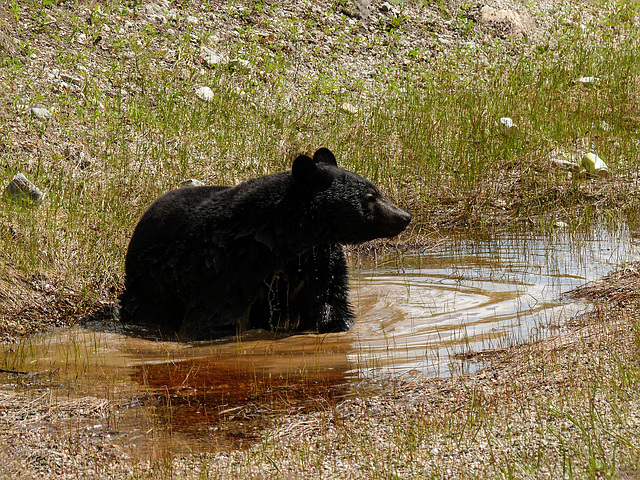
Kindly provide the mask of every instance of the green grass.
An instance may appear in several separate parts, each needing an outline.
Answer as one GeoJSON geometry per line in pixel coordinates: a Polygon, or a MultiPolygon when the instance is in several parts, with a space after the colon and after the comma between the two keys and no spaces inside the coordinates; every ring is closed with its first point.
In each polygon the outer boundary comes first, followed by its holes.
{"type": "MultiPolygon", "coordinates": [[[[109,14],[126,19],[115,4],[93,8],[90,25],[74,15],[65,19],[73,35],[53,35],[45,26],[37,32],[61,48],[56,67],[64,71],[86,62],[90,73],[72,72],[85,78],[81,92],[49,91],[36,87],[22,64],[5,65],[2,86],[9,101],[0,120],[0,129],[5,135],[1,181],[5,184],[20,170],[47,192],[47,201],[39,208],[21,209],[10,203],[0,202],[0,222],[17,230],[25,239],[18,244],[12,235],[1,235],[2,262],[29,272],[57,272],[91,304],[121,280],[126,242],[138,217],[155,198],[191,176],[215,184],[229,184],[288,168],[295,154],[328,145],[337,155],[340,165],[363,174],[379,184],[391,198],[412,211],[419,227],[485,230],[495,224],[518,224],[523,218],[562,219],[574,227],[590,223],[595,212],[621,212],[632,220],[639,207],[635,183],[627,181],[605,188],[583,178],[572,179],[549,168],[549,158],[556,150],[577,161],[588,151],[597,151],[615,177],[629,180],[636,174],[640,96],[640,51],[633,4],[619,4],[600,20],[595,34],[583,34],[578,26],[563,26],[553,45],[520,45],[521,54],[506,57],[504,48],[487,46],[465,47],[430,62],[411,62],[407,68],[391,65],[372,91],[338,71],[320,67],[320,77],[292,76],[293,58],[260,42],[249,28],[228,53],[253,62],[253,72],[226,68],[204,69],[199,66],[198,50],[188,33],[172,35],[154,25],[107,42],[115,54],[96,68],[87,59],[102,59],[98,46],[91,42],[83,49],[71,48],[79,32],[96,39],[109,14]],[[55,110],[54,119],[46,125],[11,110],[11,102],[26,96],[55,110]],[[84,143],[95,162],[83,172],[64,160],[63,144],[84,143]],[[512,118],[520,129],[513,136],[501,133],[497,120],[504,115],[512,118]],[[193,96],[196,87],[209,84],[216,98],[204,103],[193,96]],[[575,81],[586,74],[600,77],[600,85],[588,89],[575,81]],[[497,219],[492,204],[498,198],[507,206],[508,214],[497,219]],[[358,107],[356,115],[340,109],[343,101],[358,107]],[[20,134],[11,133],[18,115],[20,134]],[[31,153],[22,148],[22,142],[32,143],[31,153]],[[433,214],[445,205],[445,214],[433,214]]],[[[48,12],[28,5],[7,15],[5,22],[14,22],[13,15],[34,22],[48,12]]]]}

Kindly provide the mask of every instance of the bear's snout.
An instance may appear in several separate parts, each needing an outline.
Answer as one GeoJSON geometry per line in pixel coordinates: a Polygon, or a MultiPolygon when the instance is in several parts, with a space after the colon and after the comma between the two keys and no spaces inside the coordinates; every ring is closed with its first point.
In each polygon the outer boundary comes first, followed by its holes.
{"type": "Polygon", "coordinates": [[[397,206],[385,197],[381,197],[378,202],[378,217],[379,225],[382,231],[382,237],[392,237],[397,235],[406,229],[410,222],[412,217],[410,213],[397,206]]]}

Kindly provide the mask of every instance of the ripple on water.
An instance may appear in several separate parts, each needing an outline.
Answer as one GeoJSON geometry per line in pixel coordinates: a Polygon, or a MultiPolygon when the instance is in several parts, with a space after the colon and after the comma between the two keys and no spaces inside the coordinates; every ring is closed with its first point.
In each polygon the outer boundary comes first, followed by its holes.
{"type": "Polygon", "coordinates": [[[488,240],[462,240],[440,250],[378,259],[377,265],[363,263],[352,271],[352,298],[358,319],[349,332],[324,335],[305,334],[288,336],[253,330],[238,338],[191,344],[152,339],[116,324],[58,329],[50,333],[25,339],[21,344],[5,348],[0,382],[15,388],[52,389],[73,396],[92,395],[108,398],[118,405],[109,424],[109,433],[131,448],[143,449],[153,456],[179,451],[207,451],[242,447],[254,442],[275,413],[322,409],[349,392],[346,386],[361,377],[411,374],[444,375],[469,364],[455,359],[452,354],[472,352],[544,336],[586,306],[562,296],[565,292],[608,273],[621,263],[638,259],[638,253],[625,231],[611,235],[600,229],[586,238],[577,238],[560,232],[550,236],[497,235],[488,240]]]}
{"type": "Polygon", "coordinates": [[[638,259],[638,254],[625,232],[612,235],[603,230],[582,238],[559,232],[551,236],[522,235],[498,236],[482,241],[463,240],[436,251],[389,259],[390,267],[383,262],[374,268],[363,265],[354,276],[354,301],[357,311],[357,325],[348,333],[356,338],[351,356],[360,371],[370,374],[415,371],[433,374],[446,374],[451,366],[450,355],[497,347],[538,338],[562,324],[563,320],[584,310],[587,304],[565,298],[564,294],[571,289],[604,275],[623,262],[638,259]]]}

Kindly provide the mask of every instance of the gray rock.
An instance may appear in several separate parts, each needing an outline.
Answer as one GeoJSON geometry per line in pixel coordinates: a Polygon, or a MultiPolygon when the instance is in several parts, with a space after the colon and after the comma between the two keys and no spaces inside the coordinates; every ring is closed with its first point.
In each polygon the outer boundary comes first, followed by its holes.
{"type": "Polygon", "coordinates": [[[370,12],[370,1],[368,0],[355,0],[355,4],[360,14],[362,21],[366,23],[370,20],[371,13],[370,12]]]}
{"type": "Polygon", "coordinates": [[[391,13],[398,14],[399,10],[387,2],[383,2],[381,6],[379,7],[380,11],[384,12],[385,13],[391,13]]]}
{"type": "Polygon", "coordinates": [[[30,107],[30,112],[31,116],[41,121],[49,121],[51,118],[51,113],[46,108],[38,107],[32,107],[31,109],[30,107]]]}
{"type": "Polygon", "coordinates": [[[30,181],[21,173],[16,174],[8,185],[5,191],[5,196],[8,196],[12,200],[18,202],[26,202],[39,203],[44,199],[44,194],[30,181]]]}
{"type": "Polygon", "coordinates": [[[207,47],[202,46],[200,50],[200,55],[203,65],[209,68],[213,68],[217,66],[226,65],[228,62],[228,58],[225,56],[217,53],[207,47]]]}

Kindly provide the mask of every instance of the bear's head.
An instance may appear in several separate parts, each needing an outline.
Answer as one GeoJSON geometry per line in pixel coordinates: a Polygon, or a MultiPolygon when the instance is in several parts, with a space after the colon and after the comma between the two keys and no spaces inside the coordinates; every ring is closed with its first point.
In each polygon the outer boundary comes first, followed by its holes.
{"type": "Polygon", "coordinates": [[[378,238],[392,237],[404,231],[410,222],[411,215],[385,198],[374,184],[361,176],[338,167],[334,156],[326,147],[316,151],[313,158],[303,155],[298,156],[292,164],[292,174],[294,187],[307,205],[307,218],[314,223],[315,227],[322,230],[323,236],[329,243],[360,243],[378,238]]]}

